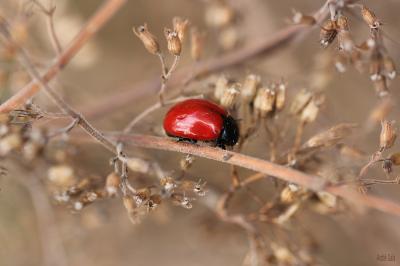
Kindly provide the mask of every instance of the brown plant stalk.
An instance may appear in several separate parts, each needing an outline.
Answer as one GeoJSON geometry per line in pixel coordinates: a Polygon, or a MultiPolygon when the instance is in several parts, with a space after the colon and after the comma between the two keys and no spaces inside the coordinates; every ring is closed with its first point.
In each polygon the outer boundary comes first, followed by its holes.
{"type": "MultiPolygon", "coordinates": [[[[122,6],[127,0],[107,0],[86,24],[63,52],[59,55],[41,78],[44,83],[48,82],[56,76],[70,61],[90,38],[101,29],[104,25],[122,6]]],[[[5,102],[0,105],[0,113],[7,113],[23,105],[26,101],[37,93],[41,87],[37,80],[33,80],[5,102]]]]}
{"type": "Polygon", "coordinates": [[[206,146],[192,145],[185,143],[179,143],[172,139],[153,136],[141,135],[132,135],[104,134],[111,138],[117,138],[124,142],[124,146],[128,147],[132,146],[169,151],[173,151],[185,154],[189,154],[245,168],[284,180],[288,182],[292,182],[314,191],[325,191],[341,197],[355,203],[397,216],[400,216],[400,204],[372,195],[362,195],[350,189],[348,185],[338,185],[332,184],[325,180],[317,176],[310,175],[290,168],[257,158],[234,152],[206,146]]]}

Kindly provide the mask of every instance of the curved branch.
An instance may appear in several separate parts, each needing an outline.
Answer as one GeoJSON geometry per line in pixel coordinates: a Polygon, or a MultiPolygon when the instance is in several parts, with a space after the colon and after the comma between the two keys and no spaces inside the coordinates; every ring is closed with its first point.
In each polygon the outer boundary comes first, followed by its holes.
{"type": "MultiPolygon", "coordinates": [[[[56,58],[54,63],[50,67],[42,77],[41,80],[46,83],[55,77],[68,63],[82,47],[122,6],[127,0],[108,0],[93,16],[81,30],[67,48],[56,58]]],[[[33,80],[5,102],[0,105],[0,113],[6,113],[11,111],[22,105],[39,91],[41,87],[37,80],[33,80]]]]}
{"type": "Polygon", "coordinates": [[[351,202],[367,207],[382,211],[393,215],[400,216],[400,204],[376,196],[360,194],[352,190],[346,185],[334,185],[317,176],[307,174],[287,167],[249,156],[234,152],[224,150],[207,146],[202,146],[185,143],[179,143],[172,139],[153,136],[141,135],[133,135],[105,134],[111,138],[117,138],[125,142],[126,147],[133,146],[161,150],[171,151],[189,154],[238,166],[252,170],[290,182],[295,183],[313,191],[325,191],[345,199],[351,202]]]}

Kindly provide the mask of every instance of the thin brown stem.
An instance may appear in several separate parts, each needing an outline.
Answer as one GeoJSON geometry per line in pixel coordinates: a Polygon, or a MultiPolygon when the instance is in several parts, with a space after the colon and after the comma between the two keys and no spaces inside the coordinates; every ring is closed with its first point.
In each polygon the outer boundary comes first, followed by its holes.
{"type": "Polygon", "coordinates": [[[205,146],[192,145],[185,143],[179,143],[171,139],[152,136],[138,135],[128,135],[112,134],[106,136],[117,138],[124,142],[127,147],[132,146],[154,149],[169,151],[173,151],[197,156],[245,168],[284,180],[288,182],[295,183],[313,191],[325,191],[341,197],[350,201],[394,215],[400,216],[400,204],[378,197],[370,195],[362,195],[344,185],[333,185],[319,177],[307,174],[287,167],[249,156],[216,148],[205,146]]]}
{"type": "Polygon", "coordinates": [[[173,63],[170,69],[168,71],[165,67],[165,61],[163,57],[160,52],[160,59],[162,63],[162,66],[165,71],[163,72],[160,91],[159,92],[159,100],[161,105],[163,105],[165,104],[164,99],[164,94],[166,89],[167,83],[172,74],[176,68],[179,61],[180,56],[175,56],[174,59],[173,63]]]}
{"type": "Polygon", "coordinates": [[[18,52],[18,59],[25,68],[34,81],[42,87],[44,91],[60,110],[67,114],[74,120],[74,124],[77,124],[83,129],[91,136],[95,139],[105,147],[112,152],[116,151],[115,143],[107,138],[99,131],[90,124],[81,114],[76,111],[57,94],[48,84],[43,81],[35,67],[26,51],[16,43],[8,29],[6,22],[5,22],[0,25],[0,33],[3,38],[4,42],[11,44],[18,52]]]}
{"type": "Polygon", "coordinates": [[[37,0],[33,0],[33,3],[37,5],[46,16],[46,18],[47,26],[50,38],[53,47],[58,57],[62,52],[62,47],[60,43],[59,39],[55,30],[54,21],[54,15],[56,8],[55,4],[52,7],[46,8],[37,0]]]}
{"type": "MultiPolygon", "coordinates": [[[[46,83],[52,79],[62,70],[90,38],[119,10],[126,1],[127,0],[107,0],[103,6],[99,9],[77,35],[69,45],[48,69],[44,75],[39,79],[46,83]]],[[[0,105],[0,113],[4,113],[9,112],[22,105],[39,91],[41,87],[37,79],[32,81],[5,102],[0,105]]]]}

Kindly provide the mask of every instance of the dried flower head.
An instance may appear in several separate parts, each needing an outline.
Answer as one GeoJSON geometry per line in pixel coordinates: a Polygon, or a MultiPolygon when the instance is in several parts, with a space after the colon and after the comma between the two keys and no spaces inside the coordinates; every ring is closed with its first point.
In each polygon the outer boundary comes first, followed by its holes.
{"type": "Polygon", "coordinates": [[[300,120],[304,123],[310,123],[314,122],[318,115],[319,111],[319,104],[313,99],[307,104],[303,110],[300,115],[300,120]]]}
{"type": "Polygon", "coordinates": [[[277,111],[279,111],[283,109],[285,105],[286,99],[286,92],[287,86],[284,81],[282,81],[278,84],[276,92],[276,98],[275,107],[277,111]]]}
{"type": "Polygon", "coordinates": [[[395,142],[396,138],[396,134],[394,126],[393,127],[394,121],[388,122],[390,121],[384,120],[381,122],[382,130],[381,128],[380,139],[380,149],[383,150],[387,149],[392,147],[395,142]]]}
{"type": "Polygon", "coordinates": [[[335,60],[334,62],[336,70],[341,73],[345,72],[347,70],[347,66],[349,62],[348,56],[343,53],[344,52],[340,52],[335,56],[335,60]]]}
{"type": "Polygon", "coordinates": [[[205,41],[206,34],[204,32],[200,32],[198,28],[192,28],[191,33],[191,56],[193,60],[198,61],[202,56],[204,51],[205,41]]]}
{"type": "Polygon", "coordinates": [[[217,4],[212,4],[208,5],[208,7],[205,13],[205,19],[208,25],[213,27],[220,28],[226,26],[232,22],[235,16],[235,13],[233,9],[227,5],[226,4],[216,3],[217,4]]]}
{"type": "Polygon", "coordinates": [[[241,94],[242,99],[246,102],[251,102],[254,98],[256,94],[258,86],[260,85],[260,80],[261,80],[260,76],[254,74],[250,74],[248,75],[247,75],[242,87],[241,94]]]}
{"type": "Polygon", "coordinates": [[[220,101],[225,91],[227,90],[229,81],[227,77],[224,75],[220,75],[217,80],[215,84],[214,97],[220,101]]]}
{"type": "Polygon", "coordinates": [[[182,46],[181,41],[178,36],[178,34],[177,32],[167,28],[164,28],[164,34],[167,41],[168,49],[168,50],[172,55],[179,56],[181,53],[182,46]]]}
{"type": "Polygon", "coordinates": [[[187,154],[187,156],[186,154],[182,160],[181,158],[180,165],[182,170],[185,171],[190,168],[193,163],[195,158],[193,158],[195,157],[189,154],[187,154]]]}
{"type": "Polygon", "coordinates": [[[304,146],[307,147],[311,148],[318,147],[327,147],[332,146],[336,144],[341,140],[351,134],[353,129],[357,127],[357,125],[356,124],[346,123],[342,123],[344,124],[339,124],[310,138],[305,144],[304,146]]]}
{"type": "Polygon", "coordinates": [[[67,187],[71,186],[76,183],[76,179],[73,168],[71,166],[65,165],[56,165],[58,166],[53,166],[48,169],[48,180],[53,184],[60,187],[67,187]]]}
{"type": "Polygon", "coordinates": [[[382,64],[382,57],[380,53],[376,52],[374,52],[371,57],[370,59],[369,68],[370,79],[373,81],[374,81],[378,80],[382,78],[382,74],[381,73],[383,65],[382,64]]]}
{"type": "Polygon", "coordinates": [[[152,54],[159,54],[160,52],[160,48],[156,38],[148,29],[146,22],[145,24],[136,28],[134,26],[132,29],[135,34],[142,42],[147,50],[152,54]]]}
{"type": "Polygon", "coordinates": [[[4,156],[8,154],[10,152],[19,149],[22,145],[22,139],[20,134],[18,133],[12,133],[0,139],[0,156],[4,156]]]}
{"type": "Polygon", "coordinates": [[[380,122],[386,118],[392,109],[393,109],[394,105],[393,101],[390,99],[386,99],[384,100],[379,102],[372,110],[369,116],[368,120],[369,124],[373,125],[379,122],[380,122]]]}
{"type": "Polygon", "coordinates": [[[373,83],[375,90],[379,97],[386,97],[389,93],[388,85],[387,80],[385,76],[380,76],[380,78],[376,80],[373,81],[373,83]]]}
{"type": "Polygon", "coordinates": [[[168,194],[172,193],[172,192],[177,186],[175,179],[171,177],[165,177],[160,180],[160,184],[163,188],[164,192],[168,194]]]}
{"type": "Polygon", "coordinates": [[[228,108],[232,108],[235,105],[236,101],[237,100],[240,93],[241,84],[237,83],[234,83],[226,88],[223,93],[220,100],[220,104],[224,107],[230,109],[228,108]]]}
{"type": "Polygon", "coordinates": [[[134,157],[128,157],[126,161],[129,169],[135,172],[142,173],[148,173],[150,169],[151,165],[150,162],[140,158],[134,157]]]}
{"type": "Polygon", "coordinates": [[[361,10],[361,13],[362,17],[364,20],[368,25],[371,29],[375,29],[381,26],[381,22],[377,19],[376,15],[369,9],[365,6],[363,6],[361,10]]]}
{"type": "Polygon", "coordinates": [[[312,92],[306,89],[303,89],[299,91],[292,102],[291,106],[290,107],[290,113],[294,115],[301,113],[304,108],[309,102],[312,98],[313,94],[312,92]]]}
{"type": "Polygon", "coordinates": [[[335,22],[329,19],[328,20],[324,22],[320,30],[320,43],[323,47],[327,47],[328,45],[332,43],[335,38],[337,34],[337,27],[335,22]]]}
{"type": "Polygon", "coordinates": [[[192,203],[192,199],[182,194],[173,194],[172,197],[172,201],[173,203],[182,207],[186,209],[191,209],[193,207],[192,203]]]}
{"type": "Polygon", "coordinates": [[[340,15],[337,20],[337,26],[339,31],[347,31],[349,30],[348,21],[347,17],[342,15],[340,15]]]}
{"type": "Polygon", "coordinates": [[[189,25],[189,21],[188,19],[184,19],[180,17],[174,17],[173,20],[173,26],[174,30],[178,35],[179,40],[180,38],[181,44],[182,42],[183,44],[187,29],[187,28],[189,25]]]}
{"type": "Polygon", "coordinates": [[[108,196],[111,197],[116,195],[119,188],[121,182],[120,177],[117,173],[113,172],[107,176],[106,181],[105,190],[108,196]]]}
{"type": "Polygon", "coordinates": [[[266,117],[266,115],[274,110],[276,95],[276,94],[275,90],[265,87],[263,87],[258,89],[257,94],[254,101],[254,108],[261,116],[262,117],[266,117]]]}
{"type": "Polygon", "coordinates": [[[199,196],[205,196],[206,193],[205,188],[207,182],[205,180],[204,182],[200,179],[199,181],[194,184],[193,188],[193,192],[197,194],[199,196]]]}
{"type": "Polygon", "coordinates": [[[291,20],[292,23],[298,25],[313,25],[317,22],[316,21],[314,17],[309,15],[305,15],[302,13],[294,9],[292,9],[292,13],[293,13],[291,20]]]}
{"type": "Polygon", "coordinates": [[[389,160],[395,165],[397,166],[400,165],[400,153],[398,152],[396,153],[394,153],[389,156],[389,160]]]}
{"type": "Polygon", "coordinates": [[[225,28],[219,33],[218,38],[218,42],[220,46],[221,46],[223,50],[230,50],[232,49],[238,44],[239,40],[239,33],[237,28],[233,26],[229,26],[231,27],[225,28]]]}
{"type": "Polygon", "coordinates": [[[394,79],[396,76],[396,70],[394,62],[390,56],[384,56],[383,59],[383,70],[387,78],[388,77],[390,79],[394,79]]]}

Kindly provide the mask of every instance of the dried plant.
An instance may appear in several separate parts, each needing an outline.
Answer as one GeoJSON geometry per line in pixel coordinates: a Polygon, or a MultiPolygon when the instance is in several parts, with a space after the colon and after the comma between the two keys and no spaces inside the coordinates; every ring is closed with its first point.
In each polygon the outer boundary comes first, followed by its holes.
{"type": "MultiPolygon", "coordinates": [[[[116,199],[125,210],[129,221],[136,226],[153,214],[162,213],[160,206],[177,206],[190,211],[203,205],[210,209],[220,221],[237,226],[247,234],[249,248],[242,265],[325,265],[312,232],[294,226],[310,212],[329,217],[340,214],[354,214],[354,210],[369,208],[400,217],[400,204],[369,192],[375,185],[395,185],[400,183],[396,168],[400,163],[400,153],[395,150],[397,131],[394,121],[388,120],[396,108],[395,100],[389,98],[389,85],[396,77],[395,63],[386,46],[383,20],[369,8],[352,0],[328,0],[315,14],[307,15],[295,9],[287,27],[265,38],[254,41],[241,30],[246,12],[231,1],[204,1],[204,18],[207,28],[203,29],[189,18],[173,17],[170,24],[156,30],[145,22],[132,28],[137,43],[141,43],[141,51],[151,58],[157,55],[161,69],[161,76],[143,83],[133,90],[121,90],[104,99],[92,97],[96,104],[74,108],[53,81],[83,47],[127,1],[121,0],[106,0],[82,28],[70,44],[64,47],[58,38],[64,33],[56,31],[57,15],[55,2],[47,5],[38,0],[30,0],[15,18],[4,13],[0,4],[1,60],[10,63],[10,69],[0,66],[0,83],[6,96],[0,106],[0,155],[2,159],[1,176],[9,176],[13,170],[34,180],[32,184],[45,191],[52,202],[82,216],[90,208],[116,199]],[[190,98],[203,98],[216,102],[238,121],[240,134],[238,144],[226,150],[201,142],[196,144],[177,141],[166,136],[160,129],[161,121],[159,115],[164,113],[166,107],[190,98]],[[271,53],[310,31],[319,31],[319,42],[323,49],[335,46],[335,52],[325,54],[323,69],[316,69],[304,83],[293,77],[274,77],[255,67],[247,69],[238,65],[259,55],[271,53]],[[350,65],[360,72],[367,72],[380,99],[365,121],[350,122],[344,119],[332,122],[324,116],[333,95],[327,89],[331,62],[343,76],[350,65]],[[145,100],[145,96],[158,93],[158,97],[147,97],[155,101],[127,121],[122,130],[100,130],[90,122],[126,105],[145,100]],[[49,40],[56,58],[48,65],[32,47],[38,40],[30,37],[30,12],[45,17],[49,40]],[[356,13],[368,29],[369,37],[358,45],[350,18],[356,13]],[[376,148],[368,160],[369,145],[361,146],[356,139],[367,139],[367,134],[375,134],[376,148]],[[209,159],[229,165],[229,170],[208,168],[209,159]],[[79,161],[84,155],[83,146],[93,158],[97,167],[79,161]],[[168,162],[167,151],[180,153],[178,162],[168,162]],[[94,140],[109,153],[100,155],[91,144],[94,140]],[[214,179],[220,172],[227,178],[219,183],[214,179]],[[161,150],[160,155],[136,148],[161,150]],[[70,121],[64,127],[57,120],[70,121]],[[163,29],[164,38],[155,35],[163,29]],[[241,167],[255,172],[249,175],[241,167]],[[47,97],[44,104],[40,91],[47,97]],[[235,70],[227,71],[231,66],[238,66],[235,70]],[[380,123],[380,135],[375,132],[380,123]],[[273,183],[261,183],[272,178],[273,183]]],[[[49,265],[67,265],[64,260],[59,262],[49,261],[49,265]]],[[[3,7],[11,12],[17,7],[7,6],[3,7]]],[[[62,248],[56,252],[64,257],[62,248]]]]}

